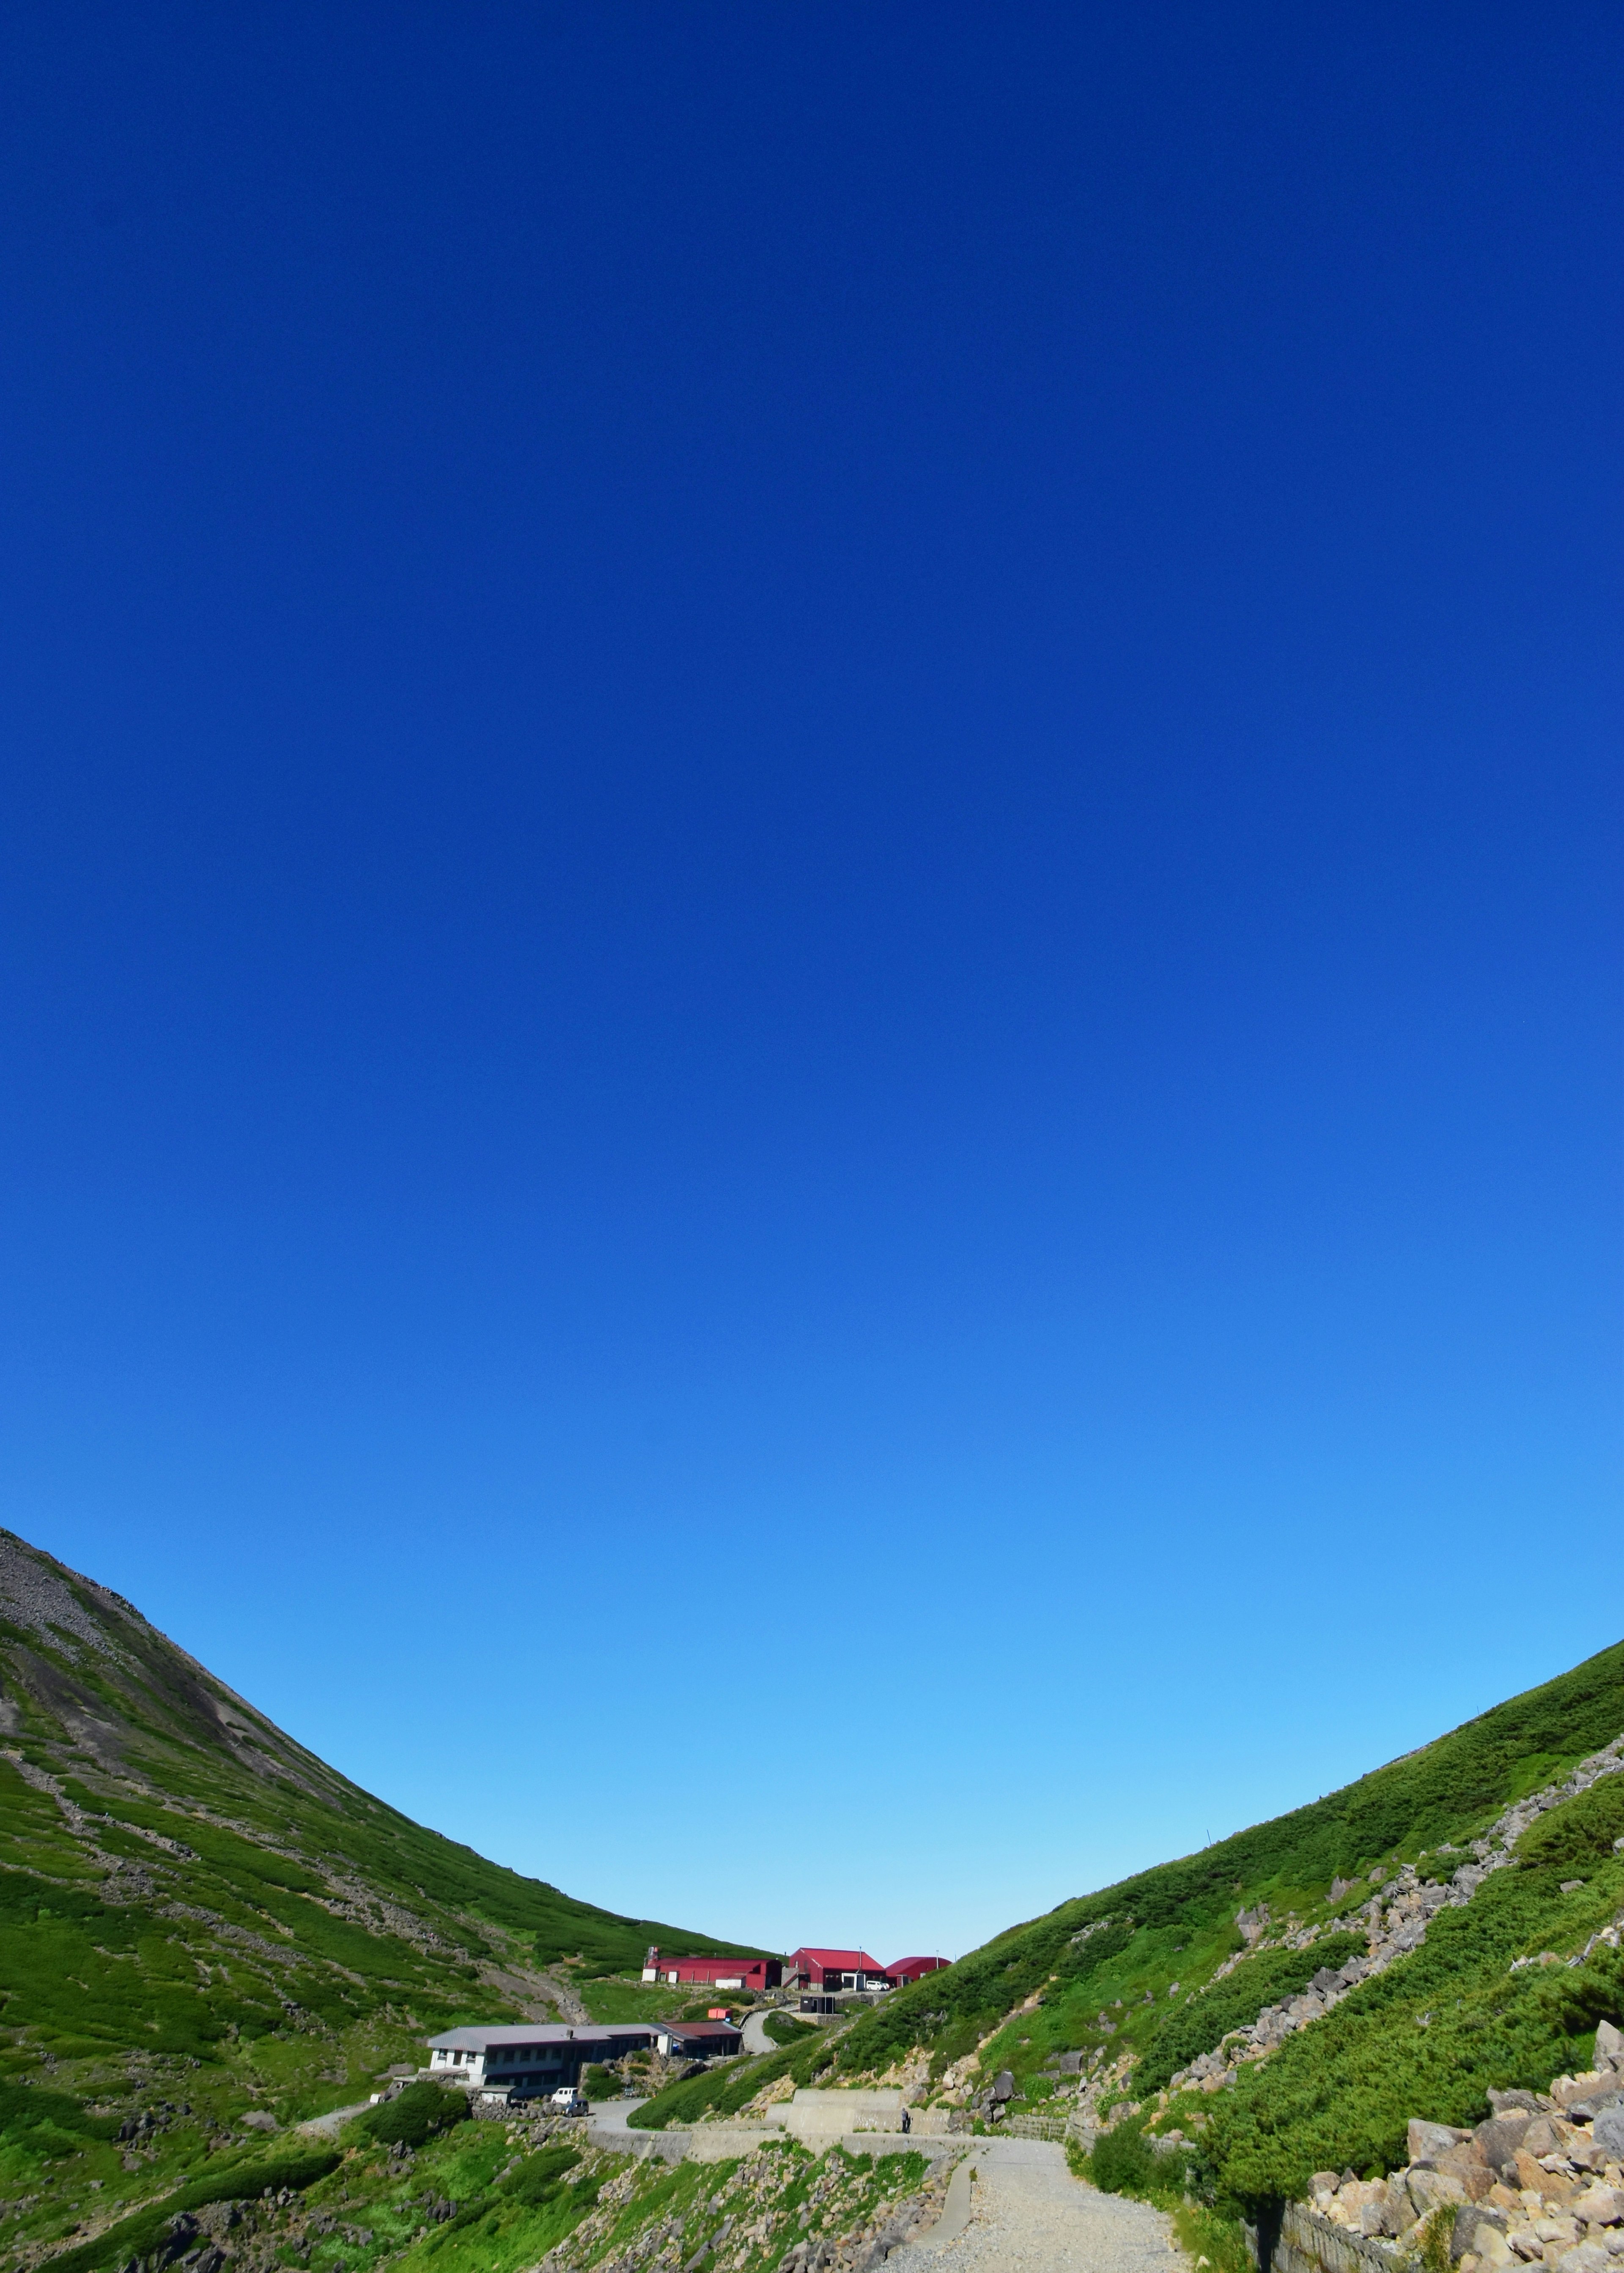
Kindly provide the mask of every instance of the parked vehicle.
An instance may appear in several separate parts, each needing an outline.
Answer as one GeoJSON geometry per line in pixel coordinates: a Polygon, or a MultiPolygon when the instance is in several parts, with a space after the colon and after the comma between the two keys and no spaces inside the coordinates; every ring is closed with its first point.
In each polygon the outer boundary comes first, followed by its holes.
{"type": "Polygon", "coordinates": [[[572,2087],[560,2087],[549,2095],[546,2104],[554,2112],[568,2115],[586,2115],[589,2112],[589,2102],[577,2088],[572,2087]]]}

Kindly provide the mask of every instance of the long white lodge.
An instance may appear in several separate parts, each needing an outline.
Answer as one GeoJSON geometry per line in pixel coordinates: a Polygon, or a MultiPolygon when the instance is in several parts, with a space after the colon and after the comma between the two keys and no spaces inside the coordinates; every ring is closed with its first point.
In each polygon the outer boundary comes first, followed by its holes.
{"type": "Polygon", "coordinates": [[[430,2070],[438,2079],[466,2084],[470,2089],[508,2090],[524,2097],[578,2083],[584,2067],[620,2059],[630,2052],[650,2049],[676,2059],[709,2059],[731,2056],[741,2050],[741,2031],[726,2022],[608,2025],[523,2024],[457,2027],[429,2040],[430,2070]]]}

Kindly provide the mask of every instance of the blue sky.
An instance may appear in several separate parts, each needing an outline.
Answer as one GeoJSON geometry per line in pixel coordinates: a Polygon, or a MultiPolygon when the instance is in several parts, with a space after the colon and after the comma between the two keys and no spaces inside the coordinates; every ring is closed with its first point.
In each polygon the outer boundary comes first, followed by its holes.
{"type": "Polygon", "coordinates": [[[0,30],[1,465],[0,1505],[12,1527],[110,1584],[334,1764],[427,1822],[606,1906],[762,1941],[955,1953],[1062,1898],[1320,1793],[1618,1638],[1620,1441],[1618,100],[1624,39],[1615,11],[1357,8],[13,8],[0,30]]]}

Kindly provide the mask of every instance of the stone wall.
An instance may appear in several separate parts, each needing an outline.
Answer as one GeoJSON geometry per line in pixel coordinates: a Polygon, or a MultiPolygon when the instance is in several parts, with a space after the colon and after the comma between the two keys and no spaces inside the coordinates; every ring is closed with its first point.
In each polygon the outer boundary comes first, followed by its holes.
{"type": "Polygon", "coordinates": [[[1245,2229],[1249,2248],[1261,2273],[1393,2273],[1393,2255],[1378,2243],[1334,2223],[1303,2203],[1285,2204],[1277,2228],[1245,2229]]]}

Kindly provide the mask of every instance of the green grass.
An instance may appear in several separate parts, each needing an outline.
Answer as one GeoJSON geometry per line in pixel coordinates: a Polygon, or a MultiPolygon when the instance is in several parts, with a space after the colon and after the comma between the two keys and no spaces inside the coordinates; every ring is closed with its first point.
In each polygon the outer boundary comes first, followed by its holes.
{"type": "Polygon", "coordinates": [[[762,2024],[764,2032],[772,2042],[782,2046],[802,2044],[809,2038],[822,2033],[815,2022],[800,2019],[784,2011],[773,2011],[765,2016],[762,2024]]]}
{"type": "Polygon", "coordinates": [[[149,2254],[155,2248],[169,2220],[183,2211],[193,2211],[216,2202],[254,2197],[267,2188],[302,2191],[335,2169],[342,2158],[336,2149],[309,2147],[252,2158],[241,2158],[191,2184],[174,2190],[162,2200],[104,2230],[93,2239],[55,2255],[50,2262],[56,2273],[92,2273],[94,2269],[149,2254]]]}
{"type": "Polygon", "coordinates": [[[579,1978],[575,1984],[577,1992],[595,2022],[650,2022],[678,2017],[688,1999],[687,1986],[643,1983],[639,1979],[609,1977],[579,1978]]]}
{"type": "Polygon", "coordinates": [[[799,2087],[808,2086],[834,2061],[834,2048],[823,2041],[820,2034],[818,2040],[791,2045],[771,2055],[728,2063],[694,2078],[672,2084],[635,2110],[629,2119],[634,2127],[653,2129],[686,2127],[705,2117],[735,2114],[766,2085],[789,2075],[799,2087]]]}
{"type": "Polygon", "coordinates": [[[1265,2008],[1302,1992],[1320,1967],[1338,1968],[1353,1956],[1365,1954],[1366,1941],[1362,1934],[1342,1933],[1326,1936],[1306,1949],[1265,1951],[1243,1961],[1232,1972],[1176,2009],[1162,2022],[1134,2073],[1134,2089],[1140,2097],[1168,2085],[1174,2073],[1215,2048],[1228,2033],[1252,2023],[1265,2008]]]}
{"type": "Polygon", "coordinates": [[[1294,2037],[1218,2100],[1203,2142],[1216,2193],[1244,2203],[1300,2194],[1313,2169],[1351,2167],[1364,2174],[1387,2170],[1404,2159],[1405,2124],[1412,2114],[1460,2125],[1484,2118],[1490,2088],[1546,2089],[1554,2074],[1589,2064],[1598,2020],[1624,2021],[1624,1954],[1602,1946],[1584,1965],[1513,1968],[1513,1960],[1545,1950],[1570,1954],[1624,1906],[1624,1857],[1611,1850],[1624,1822],[1624,1777],[1613,1777],[1564,1804],[1523,1837],[1518,1865],[1491,1877],[1466,1908],[1440,1913],[1419,1949],[1354,1992],[1325,2019],[1294,2037]],[[1560,1882],[1583,1872],[1585,1884],[1564,1896],[1560,1882]]]}
{"type": "Polygon", "coordinates": [[[144,2147],[136,2169],[86,2131],[71,2154],[48,2154],[49,2129],[37,2121],[0,2143],[0,2194],[34,2205],[8,2230],[25,2252],[60,2246],[86,2218],[139,2206],[218,2159],[217,2142],[253,2100],[286,2124],[365,2097],[391,2061],[421,2058],[425,2037],[460,2022],[521,2017],[514,1998],[482,1977],[487,1961],[509,1969],[569,1962],[590,2005],[614,2001],[610,1978],[639,1969],[649,1942],[758,1954],[688,1929],[621,1917],[498,1865],[420,1826],[351,1784],[228,1693],[114,1598],[95,1592],[41,1556],[41,1574],[68,1587],[108,1639],[107,1652],[0,1624],[0,1684],[18,1714],[13,1743],[26,1764],[57,1780],[65,1806],[0,1759],[0,2087],[48,2088],[70,2106],[109,2108],[117,2120],[162,2097],[193,2108],[144,2147]],[[74,1733],[88,1719],[107,1731],[113,1748],[99,1761],[74,1733]]]}
{"type": "Polygon", "coordinates": [[[936,2072],[984,2044],[981,2067],[1010,2066],[1019,2081],[1059,2050],[1133,2051],[1170,2073],[1188,2058],[1156,2059],[1157,2039],[1168,2049],[1197,2035],[1167,2035],[1170,1984],[1179,1982],[1181,2024],[1192,2008],[1183,2001],[1243,1945],[1233,1924],[1237,1909],[1267,1901],[1276,1920],[1294,1914],[1304,1926],[1329,1921],[1333,1879],[1362,1880],[1372,1868],[1418,1858],[1447,1842],[1463,1846],[1513,1799],[1547,1782],[1624,1730],[1624,1643],[1337,1792],[1200,1851],[1076,1900],[1005,1932],[950,1968],[891,1994],[846,2032],[838,2056],[842,2076],[881,2073],[918,2044],[932,2050],[936,2072]],[[1041,2003],[1014,2019],[1005,2017],[1035,1994],[1041,2003]]]}

